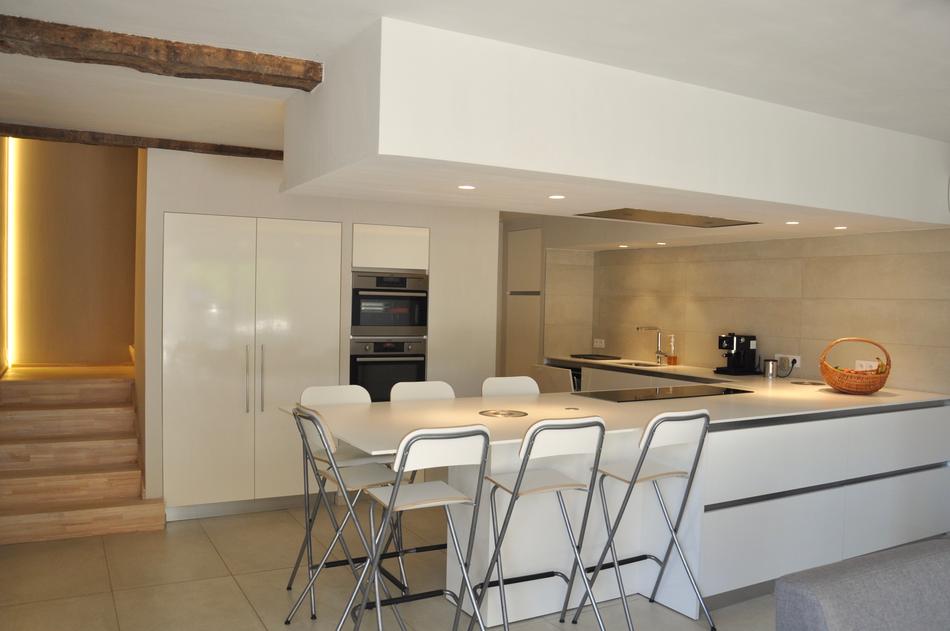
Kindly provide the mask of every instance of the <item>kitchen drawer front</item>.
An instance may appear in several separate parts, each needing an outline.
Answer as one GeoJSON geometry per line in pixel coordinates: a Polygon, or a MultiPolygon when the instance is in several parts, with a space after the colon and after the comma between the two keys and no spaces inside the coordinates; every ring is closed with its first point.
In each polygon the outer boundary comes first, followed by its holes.
{"type": "Polygon", "coordinates": [[[925,538],[950,531],[950,468],[943,467],[911,474],[906,474],[844,487],[844,526],[843,557],[847,558],[925,538]]]}
{"type": "Polygon", "coordinates": [[[703,515],[702,536],[701,590],[708,596],[771,580],[789,573],[837,561],[841,555],[844,490],[840,488],[708,512],[703,515]]]}
{"type": "Polygon", "coordinates": [[[709,433],[701,475],[704,480],[704,504],[709,505],[838,481],[848,477],[846,457],[850,426],[840,420],[818,421],[709,433]]]}
{"type": "Polygon", "coordinates": [[[848,477],[859,477],[903,469],[950,460],[950,406],[894,412],[842,419],[848,426],[848,477]]]}

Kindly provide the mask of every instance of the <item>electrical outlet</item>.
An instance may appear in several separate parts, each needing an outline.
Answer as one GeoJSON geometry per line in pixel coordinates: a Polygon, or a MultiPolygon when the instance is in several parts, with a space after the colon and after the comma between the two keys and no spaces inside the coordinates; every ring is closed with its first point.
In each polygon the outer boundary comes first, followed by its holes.
{"type": "Polygon", "coordinates": [[[593,341],[593,348],[600,349],[604,349],[605,347],[605,340],[601,338],[594,338],[593,341]]]}
{"type": "Polygon", "coordinates": [[[802,361],[801,356],[795,355],[776,354],[775,358],[778,362],[777,370],[780,375],[783,375],[801,367],[802,361]],[[791,366],[793,358],[795,362],[794,366],[791,366]]]}
{"type": "Polygon", "coordinates": [[[862,371],[873,371],[878,369],[879,365],[878,360],[855,360],[855,370],[862,371]]]}

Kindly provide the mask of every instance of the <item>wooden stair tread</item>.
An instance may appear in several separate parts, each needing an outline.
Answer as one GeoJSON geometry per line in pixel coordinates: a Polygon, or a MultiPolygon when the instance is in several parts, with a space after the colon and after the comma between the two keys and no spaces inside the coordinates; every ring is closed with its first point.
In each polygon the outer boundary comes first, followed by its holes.
{"type": "Polygon", "coordinates": [[[108,509],[135,506],[164,505],[164,500],[160,498],[154,499],[131,498],[125,499],[98,501],[74,502],[62,504],[52,508],[45,506],[24,506],[11,509],[0,509],[0,517],[8,517],[17,515],[48,514],[63,513],[99,509],[108,509]]]}
{"type": "Polygon", "coordinates": [[[137,435],[133,432],[123,432],[119,433],[108,433],[88,434],[69,436],[27,438],[7,439],[0,440],[0,446],[9,445],[35,444],[39,445],[61,443],[92,442],[97,442],[113,440],[126,440],[130,439],[137,440],[137,435]]]}
{"type": "Polygon", "coordinates": [[[94,403],[57,404],[37,403],[0,403],[0,416],[5,412],[31,412],[64,411],[115,410],[125,410],[134,411],[134,404],[129,402],[107,403],[94,403]]]}
{"type": "Polygon", "coordinates": [[[77,476],[131,472],[138,473],[139,469],[137,464],[126,463],[126,464],[75,466],[56,468],[24,470],[0,471],[0,481],[10,479],[77,476]]]}

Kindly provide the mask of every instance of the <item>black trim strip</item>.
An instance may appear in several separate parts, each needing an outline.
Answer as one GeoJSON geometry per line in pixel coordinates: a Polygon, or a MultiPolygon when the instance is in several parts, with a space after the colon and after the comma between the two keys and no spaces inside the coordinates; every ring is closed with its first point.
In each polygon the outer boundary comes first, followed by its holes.
{"type": "Polygon", "coordinates": [[[712,422],[709,427],[709,432],[715,432],[755,428],[794,423],[863,416],[901,411],[944,407],[950,404],[947,400],[935,400],[861,408],[854,408],[770,417],[754,418],[754,419],[712,422]]]}
{"type": "Polygon", "coordinates": [[[520,290],[518,291],[509,291],[508,294],[510,296],[540,296],[541,292],[537,290],[520,290]]]}
{"type": "Polygon", "coordinates": [[[948,467],[948,461],[940,462],[893,471],[847,479],[833,482],[755,496],[705,505],[704,512],[710,512],[789,497],[837,488],[863,483],[948,467]]]}

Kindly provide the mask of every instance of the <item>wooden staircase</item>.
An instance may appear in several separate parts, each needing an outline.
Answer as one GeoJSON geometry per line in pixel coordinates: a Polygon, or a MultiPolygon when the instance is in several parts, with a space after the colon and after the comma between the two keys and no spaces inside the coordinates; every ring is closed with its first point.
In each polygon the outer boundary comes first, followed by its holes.
{"type": "Polygon", "coordinates": [[[159,529],[164,528],[164,505],[162,500],[142,500],[142,475],[138,458],[138,441],[135,431],[135,412],[132,402],[132,377],[125,374],[110,375],[81,369],[18,369],[11,369],[0,381],[0,544],[16,543],[159,529]]]}

